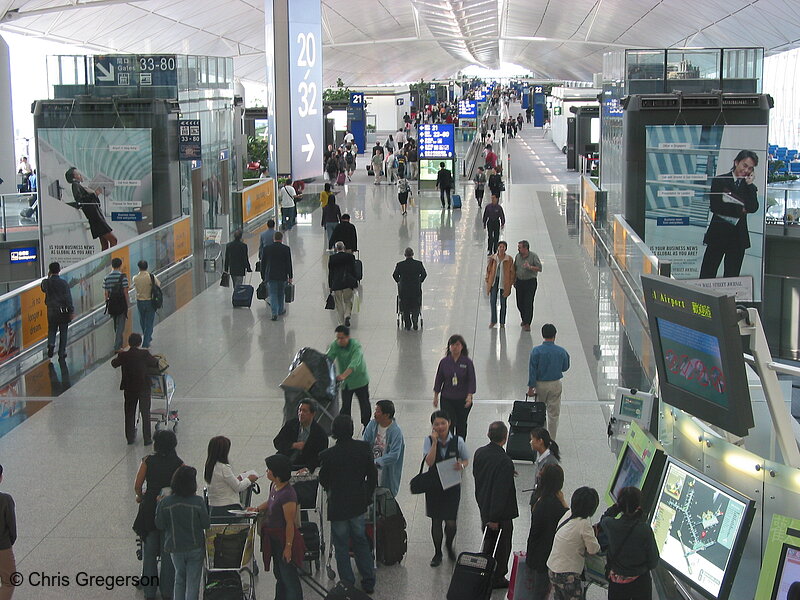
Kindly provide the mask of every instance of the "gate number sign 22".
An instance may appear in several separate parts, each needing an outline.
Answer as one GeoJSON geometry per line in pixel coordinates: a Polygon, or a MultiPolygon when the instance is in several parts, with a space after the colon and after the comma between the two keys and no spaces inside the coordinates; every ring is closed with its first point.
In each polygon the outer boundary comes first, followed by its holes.
{"type": "Polygon", "coordinates": [[[317,114],[317,110],[315,106],[317,94],[317,86],[316,82],[306,82],[311,73],[311,69],[315,66],[317,58],[316,40],[313,32],[304,33],[302,32],[297,35],[297,42],[300,46],[300,50],[297,62],[297,66],[306,69],[303,79],[298,85],[298,91],[301,96],[301,101],[297,109],[300,117],[312,116],[317,114]]]}

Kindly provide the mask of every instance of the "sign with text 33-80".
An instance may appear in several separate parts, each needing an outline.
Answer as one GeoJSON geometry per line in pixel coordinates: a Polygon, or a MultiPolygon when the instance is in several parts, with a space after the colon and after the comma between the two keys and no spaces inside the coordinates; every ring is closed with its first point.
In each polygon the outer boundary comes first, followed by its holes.
{"type": "Polygon", "coordinates": [[[201,158],[201,128],[199,119],[181,119],[178,121],[179,133],[179,160],[183,161],[188,160],[196,160],[201,158]]]}
{"type": "Polygon", "coordinates": [[[323,134],[322,97],[322,64],[321,9],[319,0],[292,0],[288,3],[289,13],[289,33],[291,129],[292,164],[292,178],[303,179],[319,176],[322,171],[323,134]]]}

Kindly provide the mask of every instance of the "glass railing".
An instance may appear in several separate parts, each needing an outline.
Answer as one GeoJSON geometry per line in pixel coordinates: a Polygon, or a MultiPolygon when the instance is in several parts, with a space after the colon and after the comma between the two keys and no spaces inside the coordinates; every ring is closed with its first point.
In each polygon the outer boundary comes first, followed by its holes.
{"type": "Polygon", "coordinates": [[[766,224],[771,225],[783,225],[787,227],[795,227],[800,226],[800,181],[792,183],[783,183],[779,185],[767,187],[767,203],[765,215],[766,224]]]}
{"type": "MultiPolygon", "coordinates": [[[[15,230],[20,232],[38,229],[38,205],[36,192],[29,193],[0,194],[0,232],[5,240],[9,240],[9,234],[15,230]]],[[[34,237],[39,237],[37,233],[34,237]]]]}

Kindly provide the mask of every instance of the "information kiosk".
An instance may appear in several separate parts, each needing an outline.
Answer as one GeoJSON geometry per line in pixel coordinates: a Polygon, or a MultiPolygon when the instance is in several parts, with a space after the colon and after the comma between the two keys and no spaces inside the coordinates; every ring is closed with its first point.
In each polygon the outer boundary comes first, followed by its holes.
{"type": "Polygon", "coordinates": [[[434,189],[441,163],[445,163],[445,168],[450,169],[455,184],[456,171],[455,138],[455,129],[453,124],[423,124],[419,126],[418,135],[419,159],[419,189],[434,189]]]}

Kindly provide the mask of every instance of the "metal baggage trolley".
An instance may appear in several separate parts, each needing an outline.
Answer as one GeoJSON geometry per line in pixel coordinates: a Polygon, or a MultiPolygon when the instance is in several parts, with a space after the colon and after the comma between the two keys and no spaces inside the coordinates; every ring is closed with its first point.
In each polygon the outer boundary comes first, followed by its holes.
{"type": "Polygon", "coordinates": [[[290,482],[294,488],[297,495],[301,521],[301,532],[304,536],[306,547],[305,561],[314,564],[315,570],[319,571],[322,558],[325,554],[326,546],[324,532],[324,505],[317,472],[310,472],[301,470],[293,473],[290,482]],[[306,538],[307,524],[314,524],[318,530],[316,533],[319,537],[319,549],[314,549],[306,538]]]}
{"type": "Polygon", "coordinates": [[[177,409],[172,409],[171,404],[175,391],[175,385],[172,376],[166,373],[162,373],[155,375],[150,375],[151,401],[163,401],[163,408],[151,408],[150,413],[150,419],[154,426],[155,432],[163,427],[167,428],[172,424],[172,430],[176,432],[179,419],[177,409]]]}
{"type": "MultiPolygon", "coordinates": [[[[396,298],[396,321],[398,329],[402,326],[402,312],[400,308],[400,298],[399,293],[396,298]]],[[[422,307],[422,296],[420,299],[419,325],[419,329],[423,329],[424,325],[424,321],[422,307]]]]}
{"type": "MultiPolygon", "coordinates": [[[[206,532],[205,541],[205,556],[203,586],[205,598],[211,594],[226,598],[241,598],[245,600],[256,600],[254,568],[256,564],[255,545],[257,514],[247,513],[245,522],[224,524],[212,523],[206,532]],[[235,553],[227,552],[224,558],[217,550],[219,536],[241,536],[241,550],[237,547],[235,553]]],[[[233,540],[225,546],[237,546],[233,540]]]]}

